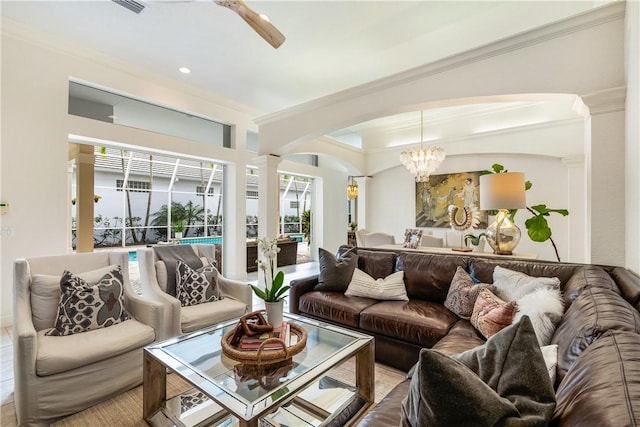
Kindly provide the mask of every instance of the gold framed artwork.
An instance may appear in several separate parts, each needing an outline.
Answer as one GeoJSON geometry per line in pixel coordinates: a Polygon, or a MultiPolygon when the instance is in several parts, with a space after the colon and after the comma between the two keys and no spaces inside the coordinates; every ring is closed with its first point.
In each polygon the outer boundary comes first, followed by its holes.
{"type": "MultiPolygon", "coordinates": [[[[433,227],[450,228],[449,206],[454,205],[461,208],[473,206],[479,209],[479,181],[480,171],[474,172],[465,172],[449,174],[431,175],[428,181],[416,183],[416,227],[433,227]]],[[[480,221],[476,228],[486,229],[488,225],[488,217],[486,211],[480,211],[480,221]]]]}

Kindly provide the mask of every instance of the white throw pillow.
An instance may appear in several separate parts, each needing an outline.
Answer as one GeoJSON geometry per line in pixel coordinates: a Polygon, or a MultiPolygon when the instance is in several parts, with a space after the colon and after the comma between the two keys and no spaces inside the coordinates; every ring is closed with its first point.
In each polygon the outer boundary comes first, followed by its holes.
{"type": "Polygon", "coordinates": [[[551,382],[553,384],[555,384],[556,376],[556,371],[558,355],[558,345],[554,344],[541,347],[542,354],[546,364],[551,382]]]}
{"type": "Polygon", "coordinates": [[[380,300],[399,300],[408,301],[408,299],[403,278],[404,272],[399,271],[390,275],[383,279],[375,279],[361,270],[355,269],[351,280],[345,293],[348,296],[354,296],[370,298],[380,300]]]}
{"type": "Polygon", "coordinates": [[[496,295],[507,301],[517,300],[521,297],[531,292],[535,289],[543,287],[548,288],[559,289],[560,285],[560,280],[555,277],[533,277],[520,272],[507,269],[500,266],[496,266],[493,273],[493,284],[497,287],[496,295]]]}
{"type": "Polygon", "coordinates": [[[525,315],[529,316],[539,342],[539,346],[544,346],[549,345],[556,328],[560,321],[564,310],[563,300],[560,290],[541,287],[535,289],[531,292],[517,299],[518,310],[514,316],[514,323],[516,323],[521,317],[525,315]]]}

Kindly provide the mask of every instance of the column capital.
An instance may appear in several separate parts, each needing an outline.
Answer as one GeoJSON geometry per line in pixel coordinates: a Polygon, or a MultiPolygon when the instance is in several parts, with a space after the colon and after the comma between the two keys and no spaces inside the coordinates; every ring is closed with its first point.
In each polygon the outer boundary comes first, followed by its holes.
{"type": "Polygon", "coordinates": [[[591,115],[604,114],[619,111],[624,111],[625,107],[627,86],[618,86],[620,87],[609,88],[586,94],[580,94],[583,101],[589,108],[591,115]]]}
{"type": "Polygon", "coordinates": [[[564,157],[561,159],[563,163],[564,164],[569,168],[573,168],[584,167],[585,163],[585,159],[584,156],[578,155],[574,156],[570,156],[564,157]]]}

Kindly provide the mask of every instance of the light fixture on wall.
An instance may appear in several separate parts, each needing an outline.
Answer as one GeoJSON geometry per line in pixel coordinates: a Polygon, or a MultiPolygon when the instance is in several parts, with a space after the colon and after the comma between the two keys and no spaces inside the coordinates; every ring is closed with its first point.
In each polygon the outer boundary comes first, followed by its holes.
{"type": "Polygon", "coordinates": [[[480,189],[480,210],[498,210],[495,220],[486,230],[486,240],[493,249],[495,254],[510,255],[520,241],[521,231],[513,222],[509,214],[509,209],[521,209],[526,207],[524,174],[520,172],[510,172],[481,175],[479,179],[480,189]]]}
{"type": "Polygon", "coordinates": [[[423,111],[421,111],[421,142],[420,149],[408,150],[401,152],[400,158],[402,163],[415,177],[416,182],[424,182],[428,181],[429,176],[437,170],[445,159],[445,151],[440,147],[435,146],[426,148],[423,147],[424,142],[423,133],[423,111]]]}
{"type": "Polygon", "coordinates": [[[347,196],[349,200],[354,200],[358,195],[358,186],[353,177],[351,175],[349,178],[349,182],[347,186],[347,196]]]}

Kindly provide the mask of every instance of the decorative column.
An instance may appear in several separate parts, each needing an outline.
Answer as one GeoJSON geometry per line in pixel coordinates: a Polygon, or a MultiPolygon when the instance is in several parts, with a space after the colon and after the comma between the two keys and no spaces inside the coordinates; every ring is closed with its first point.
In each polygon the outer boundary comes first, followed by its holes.
{"type": "Polygon", "coordinates": [[[355,200],[356,206],[355,213],[356,211],[356,221],[358,225],[358,229],[366,229],[367,217],[367,208],[366,210],[367,202],[367,184],[371,178],[364,176],[362,177],[356,177],[355,179],[358,186],[358,196],[355,200]]]}
{"type": "Polygon", "coordinates": [[[246,278],[247,263],[246,250],[246,188],[247,184],[246,173],[246,169],[247,165],[243,162],[239,162],[225,166],[224,181],[224,209],[223,254],[222,258],[223,268],[223,276],[238,280],[246,278]]]}
{"type": "Polygon", "coordinates": [[[76,161],[76,211],[77,215],[76,222],[77,229],[76,242],[76,253],[93,252],[94,246],[93,232],[94,218],[94,166],[95,162],[94,147],[90,145],[78,144],[73,145],[73,156],[76,161]]]}
{"type": "MultiPolygon", "coordinates": [[[[258,237],[261,238],[267,237],[272,239],[277,237],[279,228],[279,202],[280,198],[279,183],[279,176],[277,168],[281,160],[280,157],[273,155],[264,155],[253,159],[258,168],[258,237]]],[[[264,272],[258,268],[258,274],[260,286],[264,286],[264,272]]],[[[257,252],[259,260],[267,261],[262,254],[260,245],[258,245],[257,252]]],[[[277,256],[274,262],[277,266],[277,256]]]]}

